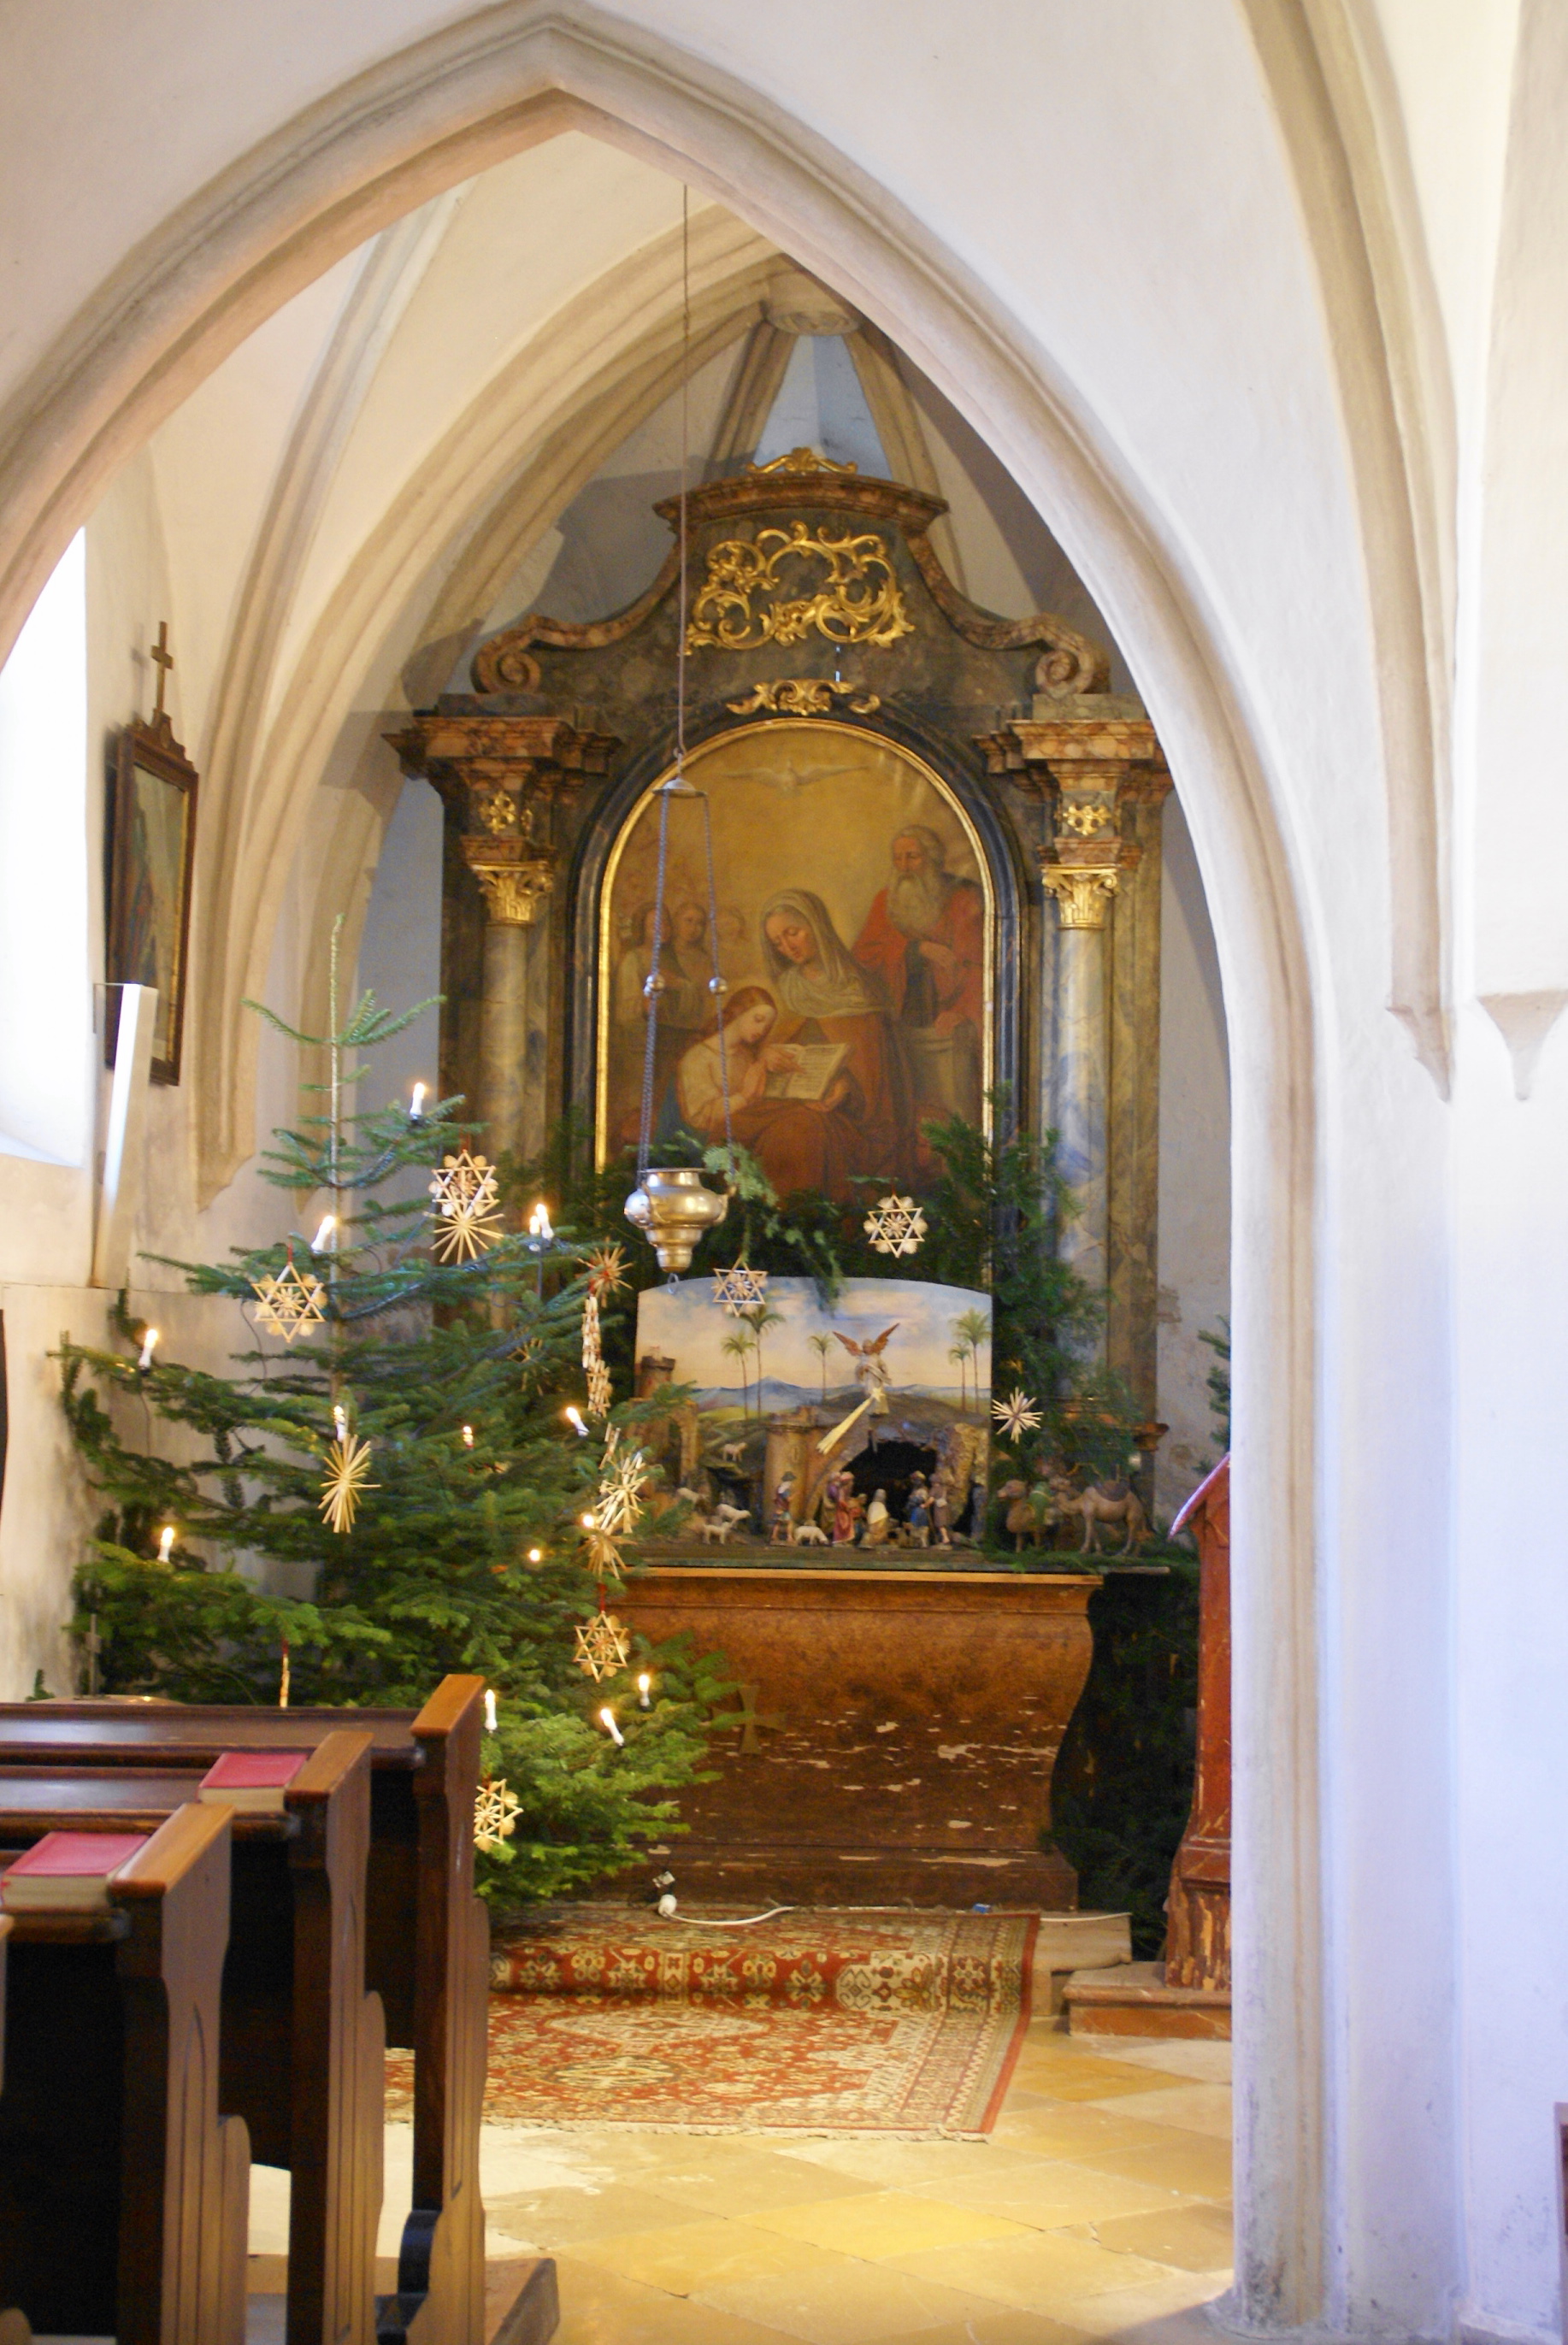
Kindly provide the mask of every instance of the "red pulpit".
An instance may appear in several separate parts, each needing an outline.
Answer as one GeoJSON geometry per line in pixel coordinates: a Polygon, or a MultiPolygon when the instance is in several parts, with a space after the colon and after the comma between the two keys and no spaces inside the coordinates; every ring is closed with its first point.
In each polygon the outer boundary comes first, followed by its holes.
{"type": "Polygon", "coordinates": [[[1200,1560],[1200,1611],[1196,1779],[1193,1809],[1171,1873],[1165,1965],[1166,1985],[1230,1994],[1230,1893],[1231,1716],[1229,1572],[1229,1457],[1225,1457],[1187,1501],[1172,1529],[1186,1525],[1194,1531],[1200,1560]]]}

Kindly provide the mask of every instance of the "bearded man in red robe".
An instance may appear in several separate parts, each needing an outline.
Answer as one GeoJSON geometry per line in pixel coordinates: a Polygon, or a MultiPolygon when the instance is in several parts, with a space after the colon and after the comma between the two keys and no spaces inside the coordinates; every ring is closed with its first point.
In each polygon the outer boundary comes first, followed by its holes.
{"type": "Polygon", "coordinates": [[[911,1069],[917,1112],[928,1118],[955,1115],[978,1122],[983,1108],[983,1036],[985,1013],[986,921],[983,894],[977,882],[948,873],[946,846],[935,829],[912,823],[896,834],[891,843],[892,877],[875,898],[852,951],[857,964],[878,976],[904,1039],[911,1069]]]}

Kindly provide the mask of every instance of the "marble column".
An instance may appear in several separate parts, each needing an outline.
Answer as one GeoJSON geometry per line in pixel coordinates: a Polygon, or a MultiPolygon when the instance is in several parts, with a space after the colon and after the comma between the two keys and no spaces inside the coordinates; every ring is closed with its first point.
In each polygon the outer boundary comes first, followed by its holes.
{"type": "Polygon", "coordinates": [[[1061,1254],[1098,1295],[1107,1282],[1108,1111],[1111,1080],[1106,914],[1120,880],[1115,865],[1067,866],[1056,861],[1052,848],[1042,852],[1042,883],[1056,903],[1054,1037],[1050,1063],[1048,1113],[1059,1137],[1058,1169],[1072,1192],[1072,1203],[1061,1234],[1061,1254]]]}
{"type": "Polygon", "coordinates": [[[548,948],[547,909],[554,881],[555,856],[521,839],[464,839],[464,856],[484,893],[486,912],[480,1043],[481,1076],[479,1106],[485,1152],[494,1158],[505,1150],[524,1158],[538,1154],[545,1138],[545,1061],[547,1028],[548,948]]]}

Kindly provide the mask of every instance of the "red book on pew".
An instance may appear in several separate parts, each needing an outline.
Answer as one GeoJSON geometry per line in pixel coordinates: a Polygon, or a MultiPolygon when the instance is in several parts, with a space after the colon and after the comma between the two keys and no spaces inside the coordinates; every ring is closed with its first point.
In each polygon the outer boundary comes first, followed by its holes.
{"type": "Polygon", "coordinates": [[[50,1832],[8,1866],[0,1883],[0,1903],[9,1913],[107,1910],[109,1882],[114,1873],[148,1843],[148,1833],[50,1832]]]}
{"type": "Polygon", "coordinates": [[[198,1794],[203,1803],[226,1805],[239,1812],[281,1815],[285,1811],[285,1791],[303,1767],[309,1754],[302,1751],[229,1751],[221,1755],[202,1779],[198,1794]]]}

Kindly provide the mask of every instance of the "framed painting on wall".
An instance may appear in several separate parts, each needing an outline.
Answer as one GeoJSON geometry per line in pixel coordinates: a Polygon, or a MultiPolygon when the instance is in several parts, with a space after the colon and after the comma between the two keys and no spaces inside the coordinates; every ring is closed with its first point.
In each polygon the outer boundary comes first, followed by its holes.
{"type": "MultiPolygon", "coordinates": [[[[952,788],[926,761],[888,737],[829,721],[781,720],[736,729],[688,754],[685,771],[712,807],[718,956],[725,980],[723,1056],[737,1138],[754,1152],[779,1195],[809,1191],[849,1203],[864,1178],[921,1192],[934,1175],[925,1124],[954,1115],[983,1124],[991,1083],[994,916],[991,880],[979,838],[952,788]]],[[[723,1137],[723,1091],[700,829],[677,811],[670,828],[655,1077],[656,1142],[677,1134],[710,1144],[723,1137]]],[[[597,1128],[601,1162],[637,1138],[657,848],[657,784],[630,812],[610,857],[601,901],[597,1128]]]]}
{"type": "Polygon", "coordinates": [[[156,986],[158,994],[150,1066],[152,1081],[174,1085],[179,1079],[199,777],[164,716],[153,726],[135,722],[119,736],[110,809],[107,1058],[112,1064],[117,1030],[118,984],[131,983],[156,986]]]}

